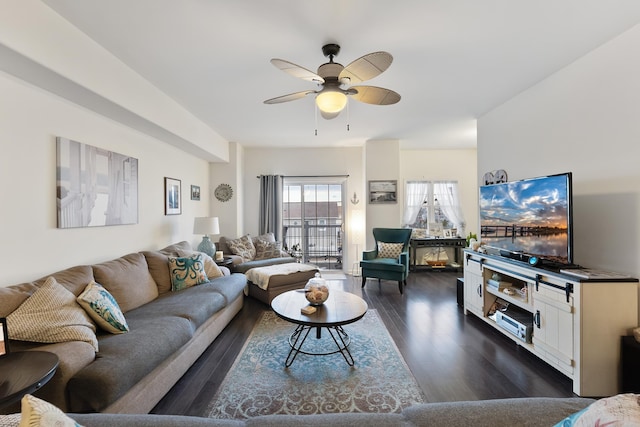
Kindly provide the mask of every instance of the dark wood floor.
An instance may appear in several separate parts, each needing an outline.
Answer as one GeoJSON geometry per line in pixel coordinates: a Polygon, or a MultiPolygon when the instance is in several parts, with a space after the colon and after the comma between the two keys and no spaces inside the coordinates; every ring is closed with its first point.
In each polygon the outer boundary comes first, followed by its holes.
{"type": "MultiPolygon", "coordinates": [[[[382,282],[382,287],[374,280],[369,280],[365,288],[361,290],[361,279],[348,276],[346,280],[330,280],[330,288],[352,292],[363,297],[372,309],[377,309],[386,326],[429,402],[455,401],[534,396],[565,397],[574,396],[570,380],[472,315],[466,316],[456,302],[456,279],[461,273],[437,272],[419,272],[410,274],[404,294],[400,296],[396,282],[382,282]]],[[[244,344],[261,312],[270,308],[251,298],[246,298],[244,307],[211,346],[154,409],[152,413],[204,416],[207,406],[244,344]]]]}

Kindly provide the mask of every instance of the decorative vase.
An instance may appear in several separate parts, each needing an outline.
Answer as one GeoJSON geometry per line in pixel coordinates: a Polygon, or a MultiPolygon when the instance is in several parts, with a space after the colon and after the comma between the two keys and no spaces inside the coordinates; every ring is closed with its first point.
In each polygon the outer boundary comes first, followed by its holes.
{"type": "Polygon", "coordinates": [[[305,287],[305,296],[311,306],[318,306],[323,304],[328,298],[329,294],[329,290],[324,279],[322,279],[319,273],[316,273],[314,278],[310,279],[307,283],[305,287]]]}
{"type": "Polygon", "coordinates": [[[215,256],[216,249],[215,245],[213,243],[210,239],[208,235],[204,235],[202,240],[198,246],[197,251],[205,253],[211,257],[215,256]]]}

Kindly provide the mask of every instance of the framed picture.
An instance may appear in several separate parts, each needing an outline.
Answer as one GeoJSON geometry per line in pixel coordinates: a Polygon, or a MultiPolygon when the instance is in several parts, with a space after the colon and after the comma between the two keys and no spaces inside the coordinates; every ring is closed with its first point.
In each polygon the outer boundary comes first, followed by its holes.
{"type": "Polygon", "coordinates": [[[201,201],[200,200],[200,186],[191,185],[191,200],[201,201]]]}
{"type": "Polygon", "coordinates": [[[164,178],[165,188],[165,215],[177,215],[181,214],[181,180],[166,177],[164,178]]]}
{"type": "Polygon", "coordinates": [[[56,137],[56,181],[57,227],[62,229],[69,228],[138,224],[138,160],[129,156],[61,137],[56,137]]]}
{"type": "Polygon", "coordinates": [[[443,237],[446,238],[451,238],[455,237],[452,232],[452,229],[444,229],[443,232],[443,237]]]}
{"type": "Polygon", "coordinates": [[[8,340],[8,334],[7,327],[6,318],[0,318],[0,357],[9,353],[8,340]]]}
{"type": "Polygon", "coordinates": [[[435,238],[439,238],[443,237],[443,232],[442,225],[441,223],[437,223],[433,222],[435,223],[429,223],[429,236],[435,238]]]}
{"type": "Polygon", "coordinates": [[[397,180],[374,180],[369,182],[369,204],[382,204],[397,203],[397,180]]]}

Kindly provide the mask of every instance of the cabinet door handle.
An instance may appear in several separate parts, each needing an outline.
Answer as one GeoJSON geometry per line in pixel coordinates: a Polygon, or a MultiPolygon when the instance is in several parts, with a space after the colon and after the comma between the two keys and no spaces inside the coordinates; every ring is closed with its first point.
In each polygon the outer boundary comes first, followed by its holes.
{"type": "Polygon", "coordinates": [[[477,288],[477,292],[480,297],[482,297],[482,284],[479,284],[477,288]]]}
{"type": "Polygon", "coordinates": [[[540,318],[540,311],[538,310],[536,310],[536,312],[534,315],[534,322],[538,329],[540,329],[541,325],[540,318]]]}

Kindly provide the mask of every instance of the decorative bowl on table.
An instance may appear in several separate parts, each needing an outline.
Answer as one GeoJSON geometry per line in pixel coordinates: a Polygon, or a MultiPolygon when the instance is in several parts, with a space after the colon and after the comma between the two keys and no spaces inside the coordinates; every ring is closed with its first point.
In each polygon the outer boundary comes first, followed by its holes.
{"type": "Polygon", "coordinates": [[[329,290],[324,279],[321,278],[319,273],[316,273],[314,278],[310,279],[307,283],[305,287],[305,296],[311,306],[318,306],[323,304],[327,299],[329,295],[329,290]]]}

